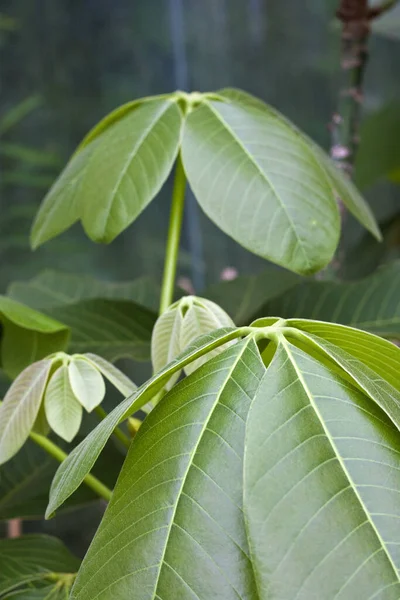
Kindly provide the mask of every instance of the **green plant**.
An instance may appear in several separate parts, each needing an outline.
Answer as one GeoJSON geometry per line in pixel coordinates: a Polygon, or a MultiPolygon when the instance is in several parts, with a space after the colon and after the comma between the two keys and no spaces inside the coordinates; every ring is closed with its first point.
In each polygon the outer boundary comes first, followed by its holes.
{"type": "MultiPolygon", "coordinates": [[[[47,272],[28,283],[14,283],[1,306],[5,332],[12,321],[12,335],[1,337],[2,359],[14,379],[0,409],[0,463],[20,465],[21,478],[30,475],[24,442],[37,445],[61,463],[51,484],[47,515],[98,495],[110,502],[89,551],[80,566],[55,539],[28,537],[0,542],[0,597],[57,598],[69,593],[78,600],[138,598],[311,599],[398,598],[400,594],[399,553],[400,349],[389,340],[399,337],[399,264],[373,276],[375,280],[348,284],[309,278],[332,260],[341,234],[337,195],[369,231],[381,237],[373,215],[353,184],[318,147],[271,107],[237,89],[203,94],[182,92],[134,101],[113,112],[88,134],[44,200],[31,232],[34,247],[59,234],[79,219],[91,239],[109,243],[140,214],[158,192],[176,162],[159,316],[153,308],[158,289],[146,280],[116,286],[47,272]],[[203,210],[218,226],[246,248],[289,270],[268,269],[265,274],[213,285],[206,297],[176,297],[174,284],[187,179],[203,210]],[[138,388],[111,363],[122,357],[153,361],[154,375],[138,388]],[[105,392],[103,374],[126,398],[107,415],[100,405],[105,392]],[[97,412],[101,422],[76,446],[83,408],[97,412]],[[21,361],[12,343],[25,336],[42,336],[29,360],[21,361]],[[98,463],[117,451],[125,459],[100,469],[98,463]],[[54,432],[75,446],[68,454],[56,444],[54,432]]],[[[2,518],[36,515],[43,510],[43,497],[30,488],[30,501],[0,504],[2,518]]],[[[14,494],[11,475],[6,494],[14,494]]]]}

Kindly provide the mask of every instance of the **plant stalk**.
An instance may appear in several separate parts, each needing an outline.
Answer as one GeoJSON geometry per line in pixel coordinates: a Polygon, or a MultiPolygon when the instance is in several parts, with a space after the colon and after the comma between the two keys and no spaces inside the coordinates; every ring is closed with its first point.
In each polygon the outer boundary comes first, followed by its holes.
{"type": "MultiPolygon", "coordinates": [[[[68,454],[66,453],[58,446],[48,438],[37,433],[31,432],[30,437],[34,442],[44,450],[52,457],[56,460],[61,463],[67,458],[68,454]]],[[[110,501],[112,495],[112,491],[94,476],[90,474],[87,474],[84,479],[85,484],[95,492],[99,496],[107,501],[110,501]]]]}
{"type": "Polygon", "coordinates": [[[166,311],[173,301],[178,255],[183,216],[186,184],[186,178],[182,162],[180,155],[178,155],[176,165],[170,217],[163,277],[159,310],[160,314],[166,311]]]}
{"type": "MultiPolygon", "coordinates": [[[[117,427],[113,430],[113,434],[125,447],[129,449],[131,444],[131,439],[126,435],[125,435],[123,431],[117,427]]],[[[95,407],[95,411],[98,416],[101,420],[104,420],[108,415],[106,411],[100,406],[95,407]]]]}

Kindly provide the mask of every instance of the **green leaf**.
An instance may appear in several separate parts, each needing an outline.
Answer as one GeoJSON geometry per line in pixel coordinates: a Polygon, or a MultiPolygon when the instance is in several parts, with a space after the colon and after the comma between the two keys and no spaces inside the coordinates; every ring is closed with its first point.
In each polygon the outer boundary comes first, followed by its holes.
{"type": "Polygon", "coordinates": [[[1,142],[0,145],[0,155],[12,159],[19,160],[29,165],[51,167],[58,166],[60,163],[60,159],[55,154],[32,147],[13,143],[1,142]]]}
{"type": "Polygon", "coordinates": [[[72,598],[90,600],[100,597],[105,600],[126,597],[128,590],[135,590],[135,598],[185,598],[218,599],[256,598],[257,594],[242,514],[242,479],[245,425],[248,410],[265,371],[254,340],[248,339],[237,344],[206,364],[173,389],[148,417],[140,429],[129,453],[105,516],[82,566],[72,593],[72,598]]]}
{"type": "Polygon", "coordinates": [[[69,379],[73,393],[76,398],[89,413],[103,401],[106,390],[104,381],[100,372],[88,361],[83,358],[73,357],[68,366],[69,379]]]}
{"type": "Polygon", "coordinates": [[[46,390],[44,402],[47,420],[53,431],[63,439],[69,442],[75,437],[79,430],[82,418],[82,407],[78,400],[75,396],[70,383],[69,374],[67,365],[62,365],[55,371],[50,380],[46,390]]]}
{"type": "Polygon", "coordinates": [[[46,270],[28,281],[12,282],[7,291],[7,296],[38,310],[45,310],[66,304],[73,304],[81,300],[97,298],[106,299],[131,300],[155,311],[158,311],[159,286],[149,277],[142,277],[129,282],[112,282],[100,280],[84,275],[79,275],[50,270],[46,270]]]}
{"type": "Polygon", "coordinates": [[[400,595],[398,500],[400,489],[400,472],[397,465],[400,448],[398,431],[382,411],[362,393],[283,339],[251,406],[246,431],[244,470],[244,509],[251,556],[260,599],[296,598],[303,599],[315,598],[352,600],[356,598],[385,598],[394,600],[400,595]]]}
{"type": "Polygon", "coordinates": [[[10,459],[22,446],[28,437],[37,417],[52,364],[52,360],[42,360],[31,365],[24,370],[11,385],[0,407],[0,465],[10,459]]]}
{"type": "Polygon", "coordinates": [[[83,355],[83,356],[98,369],[123,396],[126,397],[134,393],[137,387],[125,374],[112,364],[101,357],[90,353],[83,355]]]}
{"type": "Polygon", "coordinates": [[[214,284],[205,290],[204,296],[215,302],[225,310],[232,318],[237,325],[247,325],[262,308],[268,300],[279,296],[294,287],[301,279],[291,272],[271,267],[256,275],[248,275],[240,276],[231,281],[222,281],[214,284]]]}
{"type": "Polygon", "coordinates": [[[139,215],[158,192],[173,166],[178,150],[182,120],[182,114],[174,98],[155,98],[120,116],[74,155],[44,200],[32,229],[32,246],[36,247],[67,229],[76,221],[80,219],[88,236],[98,242],[110,242],[130,224],[139,215]]]}
{"type": "Polygon", "coordinates": [[[69,331],[67,326],[16,301],[0,295],[0,321],[2,329],[1,342],[1,360],[0,365],[10,378],[14,378],[26,367],[32,363],[56,351],[65,350],[69,337],[69,331]]]}
{"type": "Polygon", "coordinates": [[[118,300],[107,300],[96,299],[92,300],[84,300],[73,304],[51,308],[47,313],[56,315],[64,323],[70,327],[71,333],[71,340],[68,348],[70,352],[79,354],[87,352],[98,354],[112,362],[122,358],[131,358],[135,360],[149,360],[151,333],[157,317],[156,314],[133,302],[118,300]]]}
{"type": "Polygon", "coordinates": [[[117,425],[137,411],[154,397],[165,385],[172,375],[197,358],[223,344],[240,336],[242,332],[238,329],[226,328],[201,337],[161,371],[145,383],[131,396],[127,398],[112,411],[87,437],[80,445],[71,452],[66,460],[60,465],[52,484],[49,503],[46,513],[48,519],[79,486],[92,468],[110,436],[117,425]]]}
{"type": "Polygon", "coordinates": [[[308,151],[312,151],[313,159],[318,161],[319,166],[324,172],[325,177],[330,188],[331,194],[336,198],[338,195],[347,208],[360,222],[369,231],[379,240],[381,239],[381,234],[373,214],[369,207],[349,178],[343,173],[323,150],[311,139],[280,113],[271,107],[267,107],[264,103],[250,95],[240,90],[232,89],[228,88],[217,92],[222,96],[245,107],[249,106],[253,109],[263,112],[267,110],[272,115],[283,125],[291,131],[292,135],[299,137],[308,147],[308,151]]]}
{"type": "Polygon", "coordinates": [[[290,319],[286,322],[289,327],[294,327],[297,331],[309,333],[330,343],[341,349],[376,373],[382,379],[387,382],[398,391],[400,392],[399,364],[400,356],[400,349],[394,344],[377,336],[352,328],[333,323],[327,323],[323,322],[299,319],[290,319]]]}
{"type": "Polygon", "coordinates": [[[61,541],[56,538],[45,535],[28,535],[18,538],[0,540],[0,562],[1,566],[0,577],[0,595],[22,588],[28,590],[31,585],[46,583],[57,582],[64,587],[64,597],[68,594],[68,590],[81,561],[71,554],[61,541]]]}
{"type": "Polygon", "coordinates": [[[186,118],[182,143],[182,159],[189,182],[203,210],[222,230],[250,251],[300,274],[312,273],[324,267],[331,259],[338,243],[340,227],[339,216],[334,195],[327,177],[306,140],[265,104],[263,110],[236,102],[204,101],[186,118]]]}
{"type": "Polygon", "coordinates": [[[365,330],[384,337],[395,339],[400,339],[400,262],[396,261],[390,265],[382,268],[372,275],[360,281],[340,283],[335,282],[305,281],[285,292],[285,294],[268,302],[256,313],[260,315],[265,314],[278,314],[283,317],[300,317],[324,321],[336,322],[365,330]]]}

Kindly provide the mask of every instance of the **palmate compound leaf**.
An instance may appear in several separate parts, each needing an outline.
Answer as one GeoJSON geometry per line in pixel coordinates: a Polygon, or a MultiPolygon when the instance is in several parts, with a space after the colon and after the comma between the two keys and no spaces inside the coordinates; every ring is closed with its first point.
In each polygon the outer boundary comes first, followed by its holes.
{"type": "Polygon", "coordinates": [[[397,600],[400,596],[400,526],[399,517],[400,472],[399,468],[400,444],[399,432],[379,407],[356,388],[281,337],[281,342],[251,407],[246,432],[244,468],[244,509],[251,557],[258,589],[258,598],[267,600],[308,600],[312,598],[347,600],[362,599],[397,600]]]}
{"type": "Polygon", "coordinates": [[[52,360],[45,359],[29,366],[18,376],[9,389],[0,407],[0,465],[10,459],[22,446],[28,437],[38,415],[44,392],[52,365],[52,360]]]}
{"type": "Polygon", "coordinates": [[[156,97],[148,101],[132,103],[128,109],[117,111],[112,118],[106,118],[105,127],[100,122],[95,131],[73,157],[45,198],[34,223],[32,231],[32,246],[36,247],[64,231],[76,221],[81,220],[87,235],[96,242],[110,242],[138,216],[158,192],[170,172],[178,152],[182,119],[182,114],[175,97],[156,97]]]}
{"type": "Polygon", "coordinates": [[[142,600],[157,598],[181,598],[218,599],[257,598],[242,514],[242,478],[245,424],[248,411],[265,371],[254,340],[249,338],[236,344],[198,369],[194,374],[175,386],[144,422],[129,453],[103,522],[85,559],[71,596],[77,600],[128,598],[133,595],[142,600]]]}
{"type": "Polygon", "coordinates": [[[102,450],[118,423],[140,409],[155,396],[157,392],[161,390],[174,373],[181,370],[185,365],[222,344],[242,336],[242,329],[224,328],[203,336],[197,340],[179,356],[122,402],[89,434],[85,440],[70,453],[68,457],[60,466],[51,485],[49,503],[46,513],[48,519],[79,486],[92,468],[102,450]]]}
{"type": "MultiPolygon", "coordinates": [[[[72,583],[72,579],[79,567],[80,561],[70,553],[61,541],[56,538],[45,535],[28,535],[18,538],[0,540],[0,598],[11,598],[16,590],[23,590],[27,592],[47,582],[62,588],[64,598],[68,597],[68,589],[72,583]]],[[[53,595],[48,598],[57,598],[60,596],[53,595]]],[[[34,597],[43,597],[39,595],[34,597]]],[[[28,594],[25,598],[29,598],[28,594]]]]}
{"type": "Polygon", "coordinates": [[[347,208],[362,225],[373,235],[379,240],[381,239],[381,233],[374,216],[369,206],[365,201],[351,180],[347,177],[343,173],[323,150],[311,139],[307,136],[290,121],[275,109],[267,105],[255,97],[241,90],[230,88],[225,88],[217,92],[217,94],[231,101],[244,107],[249,107],[262,113],[267,112],[272,115],[295,135],[302,139],[317,160],[324,171],[331,189],[331,193],[336,197],[339,197],[347,208]]]}
{"type": "Polygon", "coordinates": [[[398,513],[400,436],[397,428],[373,400],[334,369],[289,343],[282,335],[291,332],[284,322],[269,331],[279,348],[266,371],[252,338],[248,338],[222,353],[172,389],[146,420],[130,450],[105,517],[79,573],[71,596],[77,600],[124,598],[133,592],[144,600],[158,598],[238,599],[283,600],[378,598],[389,600],[399,598],[400,580],[397,568],[400,564],[398,513]],[[249,409],[252,420],[246,424],[249,409]]]}

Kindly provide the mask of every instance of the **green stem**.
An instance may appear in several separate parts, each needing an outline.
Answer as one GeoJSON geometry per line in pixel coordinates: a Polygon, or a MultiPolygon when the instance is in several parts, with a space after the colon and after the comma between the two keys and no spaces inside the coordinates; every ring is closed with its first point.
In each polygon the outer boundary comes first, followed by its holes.
{"type": "Polygon", "coordinates": [[[170,214],[170,218],[163,277],[159,312],[161,314],[167,310],[173,300],[176,273],[180,239],[184,208],[186,182],[186,178],[180,155],[179,154],[176,164],[172,202],[170,214]]]}
{"type": "MultiPolygon", "coordinates": [[[[67,458],[68,454],[66,453],[58,446],[49,439],[47,437],[31,432],[30,437],[34,442],[44,450],[52,457],[56,460],[61,463],[67,458]]],[[[84,479],[85,484],[101,497],[108,501],[111,499],[112,491],[94,476],[90,474],[87,474],[84,479]]]]}
{"type": "MultiPolygon", "coordinates": [[[[116,427],[113,432],[113,434],[125,447],[129,449],[131,444],[131,441],[128,436],[123,433],[118,427],[116,427]]],[[[98,416],[101,420],[104,420],[108,415],[106,411],[100,406],[95,407],[95,411],[98,416]]]]}

